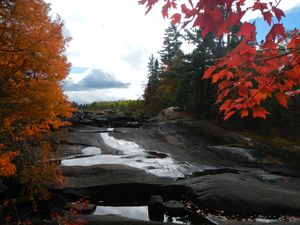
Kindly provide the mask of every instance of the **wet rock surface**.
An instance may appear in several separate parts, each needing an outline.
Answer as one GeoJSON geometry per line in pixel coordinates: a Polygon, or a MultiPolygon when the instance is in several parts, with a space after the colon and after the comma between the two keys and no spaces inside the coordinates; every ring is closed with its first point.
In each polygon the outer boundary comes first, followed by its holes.
{"type": "Polygon", "coordinates": [[[255,215],[299,215],[300,209],[300,194],[296,187],[300,185],[300,180],[297,180],[285,178],[272,182],[264,182],[250,175],[244,174],[236,174],[228,173],[224,174],[208,175],[176,182],[178,184],[186,186],[191,188],[189,195],[197,205],[209,211],[223,211],[229,214],[237,214],[244,217],[255,215]]]}
{"type": "Polygon", "coordinates": [[[189,210],[186,208],[184,204],[178,201],[172,200],[171,200],[164,203],[164,209],[167,215],[174,217],[182,217],[186,216],[190,214],[189,210]]]}
{"type": "MultiPolygon", "coordinates": [[[[85,158],[85,166],[66,165],[63,160],[63,169],[67,182],[65,188],[53,190],[65,195],[71,200],[75,200],[82,196],[89,196],[92,203],[103,202],[110,205],[143,204],[147,205],[152,195],[158,195],[163,196],[165,205],[169,205],[169,211],[177,205],[183,204],[179,208],[184,209],[183,200],[192,204],[195,212],[199,210],[204,213],[217,213],[221,212],[225,215],[239,215],[242,219],[260,215],[269,216],[300,216],[300,173],[298,169],[290,167],[288,163],[284,162],[280,165],[273,165],[267,160],[269,151],[263,151],[268,147],[241,135],[223,129],[206,121],[195,121],[189,118],[179,118],[168,114],[171,119],[166,121],[161,116],[137,129],[125,127],[109,131],[106,137],[124,141],[123,144],[132,144],[131,149],[135,154],[130,154],[116,145],[109,145],[100,134],[106,131],[94,126],[87,127],[83,126],[73,127],[67,130],[64,149],[67,153],[65,157],[78,154],[88,147],[96,147],[100,149],[99,158],[93,158],[93,163],[100,159],[101,165],[91,165],[87,163],[93,156],[85,158]],[[164,166],[163,162],[174,163],[169,172],[164,174],[160,171],[164,166]],[[106,164],[101,161],[102,156],[109,159],[118,159],[118,164],[106,164]],[[122,164],[120,158],[126,161],[134,164],[122,164]],[[172,169],[176,170],[175,176],[170,176],[172,169]],[[183,176],[176,176],[183,173],[183,176]]],[[[258,221],[237,221],[228,219],[217,223],[219,224],[266,224],[258,221]]],[[[279,221],[272,221],[267,224],[297,224],[297,222],[279,221]]],[[[96,224],[100,217],[91,216],[88,224],[96,224]]],[[[116,220],[112,223],[102,217],[101,224],[119,224],[116,220]]],[[[216,224],[205,220],[192,224],[216,224]]],[[[153,222],[144,222],[138,224],[156,224],[153,222]]]]}
{"type": "Polygon", "coordinates": [[[63,194],[72,200],[76,200],[83,196],[89,196],[90,202],[96,204],[100,201],[105,200],[111,202],[117,202],[122,203],[122,201],[126,202],[126,199],[131,199],[135,201],[145,201],[153,194],[165,191],[161,186],[171,184],[171,179],[158,177],[145,172],[145,171],[124,165],[115,165],[105,165],[89,166],[85,167],[81,166],[77,166],[63,167],[63,171],[66,178],[66,183],[62,190],[63,194]]]}

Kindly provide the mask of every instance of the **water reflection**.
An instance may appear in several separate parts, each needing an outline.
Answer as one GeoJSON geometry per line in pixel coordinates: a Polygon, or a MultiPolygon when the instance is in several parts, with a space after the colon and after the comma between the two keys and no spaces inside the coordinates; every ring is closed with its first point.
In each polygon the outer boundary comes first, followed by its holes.
{"type": "MultiPolygon", "coordinates": [[[[146,221],[151,221],[149,220],[148,211],[148,207],[146,206],[128,206],[124,207],[108,206],[97,206],[94,215],[110,215],[108,214],[118,215],[129,218],[134,219],[146,221]]],[[[165,215],[163,221],[165,222],[182,224],[186,224],[193,225],[190,221],[175,217],[169,217],[165,215]]]]}
{"type": "Polygon", "coordinates": [[[105,215],[110,214],[119,215],[133,219],[136,219],[145,221],[149,221],[148,214],[148,208],[147,206],[131,207],[119,207],[101,206],[97,206],[96,211],[95,209],[94,215],[105,215]]]}

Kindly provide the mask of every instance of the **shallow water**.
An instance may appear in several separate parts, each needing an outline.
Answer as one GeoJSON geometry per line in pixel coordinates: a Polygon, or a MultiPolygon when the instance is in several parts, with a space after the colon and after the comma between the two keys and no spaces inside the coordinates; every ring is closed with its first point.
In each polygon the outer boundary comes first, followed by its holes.
{"type": "Polygon", "coordinates": [[[62,165],[67,166],[87,166],[103,164],[121,164],[126,165],[140,169],[144,170],[157,176],[166,177],[183,177],[188,174],[194,171],[200,169],[185,162],[178,162],[171,158],[168,154],[160,152],[152,151],[154,150],[149,151],[143,148],[139,145],[133,142],[114,138],[107,133],[101,133],[100,136],[103,141],[106,145],[110,147],[118,150],[119,155],[102,154],[100,148],[90,147],[83,149],[83,154],[88,155],[92,155],[94,156],[82,158],[68,159],[62,161],[62,165]]]}
{"type": "Polygon", "coordinates": [[[105,215],[110,214],[119,215],[133,219],[136,219],[145,221],[149,221],[148,212],[148,207],[146,206],[139,206],[121,207],[102,206],[97,206],[96,211],[95,209],[94,215],[105,215]]]}

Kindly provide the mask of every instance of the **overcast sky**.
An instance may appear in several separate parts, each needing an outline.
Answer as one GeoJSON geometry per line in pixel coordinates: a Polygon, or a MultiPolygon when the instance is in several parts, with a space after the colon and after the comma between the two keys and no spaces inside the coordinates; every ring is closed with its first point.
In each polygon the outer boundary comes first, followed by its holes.
{"type": "MultiPolygon", "coordinates": [[[[161,49],[164,31],[168,25],[168,21],[162,19],[160,8],[157,7],[146,16],[144,7],[138,5],[137,0],[122,0],[118,1],[106,0],[87,0],[83,1],[75,0],[45,0],[51,4],[53,14],[59,14],[65,22],[65,35],[71,36],[72,40],[67,49],[68,60],[72,63],[72,69],[65,87],[65,92],[71,101],[75,101],[81,103],[87,103],[95,101],[106,100],[135,99],[142,98],[143,88],[147,80],[147,65],[150,55],[158,56],[156,52],[161,49]]],[[[300,0],[282,0],[280,7],[286,10],[291,9],[300,4],[300,0]]],[[[299,20],[294,22],[299,24],[299,20]]]]}

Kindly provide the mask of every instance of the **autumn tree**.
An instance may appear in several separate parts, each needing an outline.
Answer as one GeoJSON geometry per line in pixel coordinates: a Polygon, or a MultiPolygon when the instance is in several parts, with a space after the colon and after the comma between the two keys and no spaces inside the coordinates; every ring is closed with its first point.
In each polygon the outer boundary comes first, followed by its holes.
{"type": "Polygon", "coordinates": [[[277,1],[263,2],[259,0],[186,0],[188,1],[170,0],[163,1],[155,0],[139,0],[138,3],[146,5],[147,13],[151,10],[153,6],[159,2],[162,2],[162,15],[171,19],[174,24],[180,23],[184,26],[191,23],[193,27],[202,29],[202,35],[206,36],[209,32],[213,32],[220,40],[225,38],[230,39],[232,32],[232,28],[235,26],[239,27],[237,36],[240,40],[235,48],[223,57],[219,58],[215,64],[207,69],[202,79],[211,79],[213,83],[217,83],[218,87],[218,96],[217,103],[220,103],[220,112],[223,112],[225,120],[238,113],[243,117],[247,117],[251,115],[255,118],[265,118],[269,113],[264,106],[264,102],[273,98],[283,107],[288,108],[288,99],[292,97],[300,94],[300,63],[300,34],[298,30],[294,30],[288,38],[284,26],[280,21],[285,14],[278,6],[281,1],[277,1]],[[258,12],[270,28],[263,43],[258,43],[256,37],[256,31],[255,22],[251,22],[245,21],[245,17],[254,12],[258,12]],[[180,1],[182,3],[180,7],[177,6],[180,1]]]}
{"type": "Polygon", "coordinates": [[[64,24],[60,18],[52,19],[49,15],[50,6],[42,0],[0,0],[0,177],[14,176],[23,185],[30,197],[48,198],[48,193],[45,188],[48,183],[60,183],[62,177],[57,165],[49,160],[53,145],[49,141],[51,132],[66,124],[62,119],[71,115],[71,107],[61,89],[61,81],[67,76],[70,67],[65,54],[65,48],[70,38],[63,37],[62,32],[64,24]]]}

